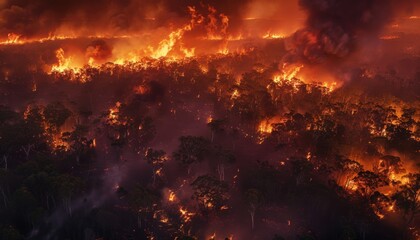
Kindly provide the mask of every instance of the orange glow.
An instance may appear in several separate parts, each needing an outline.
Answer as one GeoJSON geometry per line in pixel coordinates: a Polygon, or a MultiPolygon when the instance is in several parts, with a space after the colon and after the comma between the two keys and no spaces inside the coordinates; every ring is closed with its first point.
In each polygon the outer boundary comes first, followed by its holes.
{"type": "Polygon", "coordinates": [[[176,200],[176,196],[174,192],[170,190],[169,189],[169,194],[168,201],[170,202],[174,202],[176,200]]]}
{"type": "Polygon", "coordinates": [[[7,40],[3,42],[0,43],[0,44],[4,45],[17,44],[21,44],[24,42],[20,40],[21,37],[22,36],[14,33],[9,33],[7,37],[7,40]]]}
{"type": "Polygon", "coordinates": [[[377,216],[379,219],[383,219],[385,216],[385,215],[378,211],[374,211],[374,212],[377,216]]]}
{"type": "Polygon", "coordinates": [[[345,187],[347,187],[345,188],[352,191],[356,191],[358,188],[357,184],[352,180],[351,180],[347,182],[345,187]]]}
{"type": "Polygon", "coordinates": [[[222,210],[228,210],[230,208],[227,206],[223,206],[219,209],[222,210]]]}
{"type": "Polygon", "coordinates": [[[192,218],[195,214],[196,213],[189,212],[186,208],[180,207],[179,210],[180,214],[181,212],[181,217],[183,221],[183,222],[187,223],[185,222],[190,222],[192,218]]]}
{"type": "Polygon", "coordinates": [[[308,152],[306,156],[306,158],[309,162],[311,159],[311,152],[308,152]]]}
{"type": "Polygon", "coordinates": [[[120,109],[121,104],[120,102],[116,102],[115,107],[114,107],[110,109],[109,108],[108,120],[110,123],[111,124],[118,124],[119,122],[118,116],[119,112],[119,107],[120,109]]]}
{"type": "Polygon", "coordinates": [[[278,39],[285,38],[286,36],[282,34],[278,33],[274,33],[268,32],[266,34],[261,37],[264,39],[278,39]]]}
{"type": "Polygon", "coordinates": [[[58,64],[52,66],[51,72],[58,72],[62,73],[64,72],[72,69],[70,65],[71,63],[71,57],[66,57],[65,54],[64,50],[61,48],[59,48],[56,52],[56,57],[58,61],[58,64]]]}
{"type": "Polygon", "coordinates": [[[380,39],[385,40],[391,40],[398,39],[401,37],[397,35],[383,35],[385,36],[381,36],[380,39]]]}
{"type": "Polygon", "coordinates": [[[216,233],[214,233],[207,239],[211,240],[215,240],[216,238],[216,233]]]}
{"type": "Polygon", "coordinates": [[[329,82],[325,82],[321,85],[326,88],[329,93],[334,91],[337,87],[337,82],[327,83],[329,82]]]}
{"type": "Polygon", "coordinates": [[[232,94],[231,97],[232,100],[238,98],[240,95],[239,91],[236,89],[235,89],[232,94]]]}
{"type": "Polygon", "coordinates": [[[271,123],[267,120],[262,121],[259,125],[258,130],[259,132],[268,134],[272,132],[273,128],[271,123]]]}
{"type": "Polygon", "coordinates": [[[303,67],[303,65],[292,66],[294,65],[289,66],[285,64],[283,64],[282,71],[282,73],[273,77],[273,81],[278,84],[284,81],[288,81],[289,82],[297,76],[297,75],[303,67]]]}

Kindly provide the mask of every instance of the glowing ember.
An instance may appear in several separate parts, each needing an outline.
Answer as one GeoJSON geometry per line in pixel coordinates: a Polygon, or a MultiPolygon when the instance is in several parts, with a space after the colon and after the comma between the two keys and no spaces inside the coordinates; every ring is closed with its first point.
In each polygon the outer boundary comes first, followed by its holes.
{"type": "Polygon", "coordinates": [[[176,200],[176,196],[174,192],[170,190],[169,189],[169,194],[168,201],[170,202],[174,202],[176,200]]]}
{"type": "Polygon", "coordinates": [[[181,212],[181,217],[184,223],[190,222],[192,218],[195,214],[196,213],[188,212],[186,208],[184,208],[180,207],[179,210],[180,214],[181,212]]]}

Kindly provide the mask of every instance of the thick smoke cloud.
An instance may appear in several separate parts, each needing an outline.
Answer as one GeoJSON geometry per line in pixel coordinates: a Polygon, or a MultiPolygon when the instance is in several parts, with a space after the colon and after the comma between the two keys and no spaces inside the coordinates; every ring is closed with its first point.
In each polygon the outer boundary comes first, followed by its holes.
{"type": "Polygon", "coordinates": [[[287,48],[290,52],[286,59],[287,62],[303,61],[313,63],[319,63],[331,58],[336,59],[344,58],[357,49],[360,39],[367,38],[375,38],[387,24],[391,22],[399,13],[404,12],[410,14],[409,9],[414,9],[415,1],[399,0],[300,0],[299,3],[302,8],[307,14],[306,27],[296,32],[289,40],[287,48]]]}

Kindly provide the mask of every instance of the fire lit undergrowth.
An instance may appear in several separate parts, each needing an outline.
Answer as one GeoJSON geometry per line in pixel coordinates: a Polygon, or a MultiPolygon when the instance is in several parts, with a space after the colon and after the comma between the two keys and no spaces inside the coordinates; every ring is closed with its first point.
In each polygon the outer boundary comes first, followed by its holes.
{"type": "MultiPolygon", "coordinates": [[[[249,239],[250,235],[257,239],[307,238],[316,239],[386,239],[413,238],[417,236],[420,176],[418,171],[419,131],[418,104],[388,95],[384,97],[357,95],[351,83],[340,87],[333,83],[310,83],[296,75],[301,67],[279,73],[277,68],[265,63],[242,67],[249,57],[258,63],[258,54],[213,56],[180,61],[147,59],[125,65],[109,64],[72,71],[48,73],[28,71],[11,74],[2,84],[2,90],[10,96],[9,102],[3,100],[0,115],[0,146],[2,161],[1,179],[1,215],[8,216],[0,221],[3,236],[13,236],[18,239],[28,236],[38,239],[51,234],[58,238],[80,239],[86,234],[107,239],[220,239],[249,239]],[[232,61],[247,71],[238,74],[232,61]],[[19,99],[18,93],[28,95],[19,99]]],[[[375,81],[361,74],[358,81],[375,81]]]]}

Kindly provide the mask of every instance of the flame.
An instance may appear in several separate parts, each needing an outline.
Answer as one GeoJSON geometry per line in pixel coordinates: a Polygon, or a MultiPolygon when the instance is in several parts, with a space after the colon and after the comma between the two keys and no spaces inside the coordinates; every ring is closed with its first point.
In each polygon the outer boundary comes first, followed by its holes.
{"type": "Polygon", "coordinates": [[[137,94],[143,95],[147,93],[149,90],[148,88],[142,85],[134,87],[133,91],[137,94]]]}
{"type": "Polygon", "coordinates": [[[33,82],[32,87],[32,92],[36,92],[37,90],[37,83],[35,82],[33,82]]]}
{"type": "Polygon", "coordinates": [[[264,39],[278,39],[285,38],[285,35],[277,33],[271,33],[270,31],[268,32],[264,35],[261,37],[264,39]]]}
{"type": "Polygon", "coordinates": [[[235,89],[232,94],[231,97],[231,99],[235,99],[239,97],[240,95],[239,91],[236,89],[235,89]]]}
{"type": "Polygon", "coordinates": [[[169,218],[165,216],[162,216],[160,220],[162,223],[168,223],[169,222],[169,218]]]}
{"type": "Polygon", "coordinates": [[[184,223],[189,222],[190,222],[192,218],[195,214],[196,213],[188,212],[188,210],[182,207],[180,207],[179,210],[180,214],[181,212],[181,217],[184,223]]]}
{"type": "Polygon", "coordinates": [[[169,189],[169,194],[168,201],[170,202],[174,202],[176,200],[176,196],[174,192],[170,190],[169,189]]]}
{"type": "Polygon", "coordinates": [[[297,75],[303,67],[303,65],[299,65],[295,66],[294,65],[288,66],[287,64],[283,64],[282,71],[282,73],[278,75],[274,75],[273,77],[273,81],[278,84],[284,81],[288,81],[289,82],[297,76],[297,75]]]}
{"type": "Polygon", "coordinates": [[[337,82],[327,83],[329,82],[325,82],[321,85],[325,88],[326,88],[329,93],[333,92],[337,87],[337,82]]]}
{"type": "Polygon", "coordinates": [[[115,107],[109,109],[108,119],[111,124],[115,124],[119,123],[118,115],[119,113],[119,109],[121,105],[121,103],[120,102],[116,102],[115,107]]]}
{"type": "Polygon", "coordinates": [[[22,44],[23,42],[21,39],[20,41],[21,35],[13,33],[9,33],[7,36],[7,40],[3,42],[0,43],[0,44],[4,45],[17,44],[22,44]]]}
{"type": "Polygon", "coordinates": [[[230,207],[223,205],[225,206],[220,207],[220,210],[228,210],[229,208],[230,207]]]}
{"type": "Polygon", "coordinates": [[[258,131],[261,133],[263,133],[267,134],[271,133],[273,129],[272,124],[269,120],[264,120],[261,122],[260,123],[258,127],[258,131]]]}
{"type": "Polygon", "coordinates": [[[67,142],[63,141],[62,137],[62,133],[58,133],[60,134],[55,134],[52,136],[51,143],[52,148],[57,149],[63,149],[64,151],[68,151],[70,149],[70,145],[67,142]]]}
{"type": "Polygon", "coordinates": [[[380,212],[376,210],[375,211],[374,210],[375,216],[376,214],[379,219],[382,219],[386,216],[380,212]]]}
{"type": "Polygon", "coordinates": [[[306,156],[306,158],[309,162],[311,159],[311,152],[308,152],[306,156]]]}
{"type": "Polygon", "coordinates": [[[216,233],[214,233],[207,239],[211,240],[215,240],[216,238],[216,233]]]}
{"type": "Polygon", "coordinates": [[[387,209],[387,211],[391,212],[395,212],[395,202],[394,202],[391,204],[390,205],[387,209]]]}
{"type": "Polygon", "coordinates": [[[356,191],[358,188],[357,184],[352,180],[351,180],[347,182],[345,188],[352,191],[356,191]]]}
{"type": "Polygon", "coordinates": [[[162,174],[162,168],[160,168],[156,170],[155,173],[157,176],[162,176],[163,172],[162,174]]]}
{"type": "Polygon", "coordinates": [[[191,31],[192,29],[191,25],[187,25],[182,28],[180,28],[170,33],[167,39],[162,40],[159,44],[156,50],[151,47],[148,48],[152,52],[150,56],[153,58],[159,58],[166,57],[169,53],[173,49],[175,45],[183,36],[186,31],[191,31]]]}
{"type": "Polygon", "coordinates": [[[63,49],[62,48],[58,48],[60,49],[56,50],[56,57],[58,61],[58,64],[52,66],[51,72],[58,72],[62,73],[70,69],[71,57],[67,58],[65,57],[65,53],[63,49]]]}

